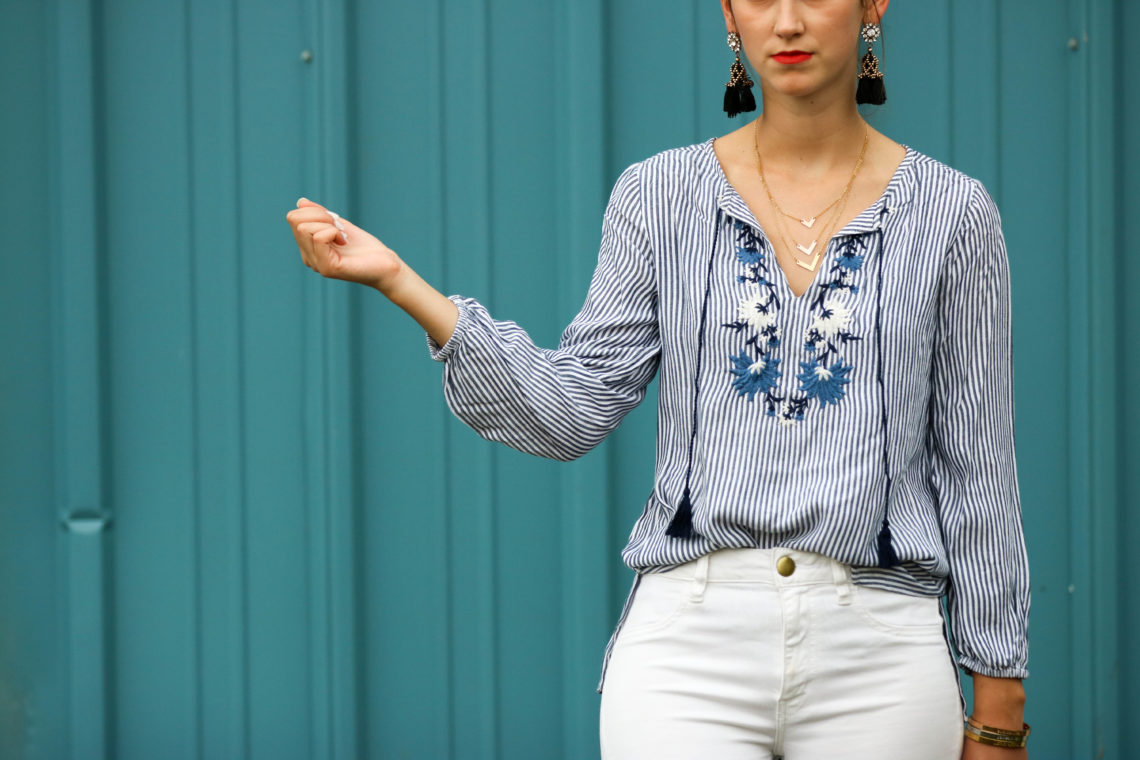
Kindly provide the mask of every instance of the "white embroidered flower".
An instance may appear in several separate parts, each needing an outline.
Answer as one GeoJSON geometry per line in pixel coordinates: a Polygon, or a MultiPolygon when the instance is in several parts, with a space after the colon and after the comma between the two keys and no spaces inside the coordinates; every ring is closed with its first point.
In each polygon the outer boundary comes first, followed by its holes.
{"type": "Polygon", "coordinates": [[[815,368],[814,371],[816,377],[822,380],[829,380],[832,376],[832,372],[823,366],[821,365],[815,368]]]}
{"type": "Polygon", "coordinates": [[[851,312],[847,305],[837,299],[829,299],[824,301],[822,311],[814,320],[808,331],[814,330],[818,332],[820,336],[826,340],[832,340],[841,332],[846,330],[850,322],[851,312]]]}
{"type": "Polygon", "coordinates": [[[765,301],[764,293],[758,290],[751,295],[742,300],[738,309],[738,318],[758,332],[774,324],[776,318],[775,309],[770,309],[766,312],[760,310],[765,301]]]}
{"type": "Polygon", "coordinates": [[[748,367],[749,371],[753,374],[758,375],[762,373],[767,363],[762,359],[760,359],[755,362],[748,367]]]}

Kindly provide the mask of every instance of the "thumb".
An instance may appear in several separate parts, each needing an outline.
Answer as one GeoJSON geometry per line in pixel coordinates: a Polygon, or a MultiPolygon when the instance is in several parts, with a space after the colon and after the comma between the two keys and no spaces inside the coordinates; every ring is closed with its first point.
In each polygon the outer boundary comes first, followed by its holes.
{"type": "Polygon", "coordinates": [[[297,208],[314,207],[321,207],[320,204],[314,202],[302,196],[296,203],[297,208]]]}

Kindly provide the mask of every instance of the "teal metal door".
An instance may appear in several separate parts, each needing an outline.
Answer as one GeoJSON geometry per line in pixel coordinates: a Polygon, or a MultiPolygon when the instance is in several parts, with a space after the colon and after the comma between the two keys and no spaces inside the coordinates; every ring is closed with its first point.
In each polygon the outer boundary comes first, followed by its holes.
{"type": "MultiPolygon", "coordinates": [[[[414,324],[373,292],[317,279],[300,264],[283,216],[301,194],[323,201],[380,236],[443,290],[473,295],[550,346],[580,305],[593,267],[608,187],[624,167],[655,152],[729,131],[718,104],[730,61],[717,4],[687,0],[596,0],[373,3],[336,0],[2,1],[9,36],[0,54],[0,103],[0,208],[9,209],[10,246],[0,293],[0,757],[24,760],[67,758],[596,758],[597,678],[603,648],[632,577],[618,554],[651,486],[655,429],[653,393],[600,449],[569,465],[543,461],[485,442],[447,415],[434,365],[414,324]]],[[[890,101],[867,119],[885,133],[983,180],[1002,212],[1013,280],[1018,461],[1033,583],[1028,714],[1036,758],[1129,757],[1117,718],[1136,706],[1136,660],[1121,654],[1140,609],[1116,573],[1119,549],[1140,537],[1118,498],[1116,458],[1135,444],[1116,374],[1135,369],[1117,349],[1116,302],[1136,271],[1113,269],[1124,254],[1113,198],[1136,200],[1113,150],[1137,148],[1097,116],[1136,107],[1135,92],[1112,80],[1115,49],[1140,20],[1123,2],[1063,0],[898,3],[887,11],[883,65],[890,101]]]]}

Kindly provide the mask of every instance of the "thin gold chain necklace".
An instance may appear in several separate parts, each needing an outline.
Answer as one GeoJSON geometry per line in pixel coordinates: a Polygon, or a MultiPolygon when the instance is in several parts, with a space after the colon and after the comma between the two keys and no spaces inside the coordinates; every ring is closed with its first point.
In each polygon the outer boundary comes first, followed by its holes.
{"type": "MultiPolygon", "coordinates": [[[[776,201],[767,183],[763,170],[762,159],[758,145],[758,119],[754,131],[754,148],[756,155],[758,168],[762,184],[774,209],[781,215],[800,221],[804,226],[810,229],[817,219],[833,207],[837,206],[820,232],[828,233],[838,219],[858,173],[864,161],[869,141],[869,131],[865,131],[864,139],[860,154],[847,184],[840,196],[817,215],[807,220],[802,219],[783,210],[776,201]]],[[[821,236],[811,240],[810,245],[805,247],[797,242],[794,247],[811,258],[810,263],[801,261],[793,255],[792,260],[801,267],[814,272],[824,251],[814,252],[821,236]]],[[[793,244],[789,240],[787,230],[781,219],[777,215],[777,224],[785,246],[789,252],[793,251],[793,244]]]]}
{"type": "Polygon", "coordinates": [[[762,166],[762,160],[758,145],[759,119],[754,122],[754,138],[753,142],[761,180],[768,195],[775,208],[781,213],[798,221],[810,230],[816,220],[839,201],[849,190],[864,159],[866,150],[869,143],[869,131],[865,131],[864,142],[852,176],[840,197],[835,200],[817,214],[807,219],[802,218],[784,211],[775,201],[765,179],[762,166]]]}

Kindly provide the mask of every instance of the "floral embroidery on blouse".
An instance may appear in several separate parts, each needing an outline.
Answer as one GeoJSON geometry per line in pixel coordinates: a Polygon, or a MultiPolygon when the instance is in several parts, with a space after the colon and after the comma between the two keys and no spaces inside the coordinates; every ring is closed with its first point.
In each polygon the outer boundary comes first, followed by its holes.
{"type": "Polygon", "coordinates": [[[746,273],[737,277],[737,281],[755,286],[739,303],[736,320],[722,325],[746,337],[741,352],[731,357],[732,386],[738,395],[752,401],[761,395],[768,416],[777,418],[782,426],[791,426],[803,420],[812,398],[818,400],[819,406],[836,405],[844,399],[853,366],[844,362],[841,352],[847,343],[862,339],[850,331],[852,312],[844,294],[858,294],[860,286],[853,281],[861,271],[865,252],[858,237],[849,237],[839,244],[838,255],[828,274],[830,280],[820,283],[819,291],[809,307],[814,316],[804,334],[803,347],[808,359],[800,362],[799,388],[785,395],[780,393],[781,359],[772,354],[782,338],[778,317],[781,304],[768,269],[767,257],[759,239],[750,226],[736,220],[737,242],[736,256],[746,273]]]}

